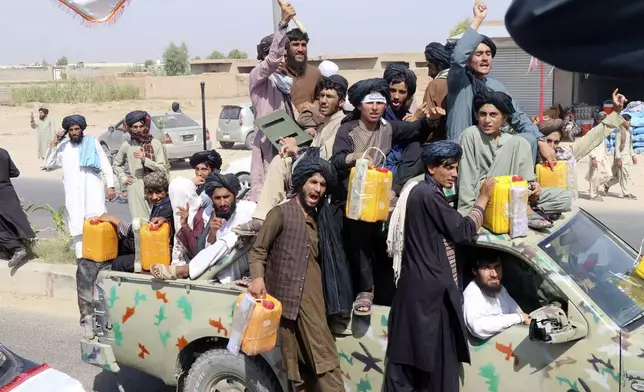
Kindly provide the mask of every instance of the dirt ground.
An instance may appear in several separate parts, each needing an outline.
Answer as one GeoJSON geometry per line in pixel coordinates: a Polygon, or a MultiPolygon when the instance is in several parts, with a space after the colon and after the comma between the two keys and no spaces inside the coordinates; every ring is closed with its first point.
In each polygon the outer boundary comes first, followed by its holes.
{"type": "MultiPolygon", "coordinates": [[[[37,118],[39,105],[35,103],[27,107],[3,107],[0,111],[0,147],[9,151],[13,160],[20,170],[22,178],[37,178],[60,179],[60,171],[46,172],[39,170],[43,163],[36,158],[36,133],[30,126],[30,116],[32,111],[37,118]]],[[[63,118],[71,114],[80,114],[86,117],[88,124],[86,131],[88,135],[98,136],[121,119],[129,112],[133,110],[144,110],[155,113],[170,111],[172,100],[137,100],[92,104],[88,103],[72,104],[51,104],[43,105],[50,110],[50,114],[58,129],[62,129],[60,125],[63,118]]],[[[251,154],[248,150],[243,149],[240,144],[231,150],[225,150],[221,148],[214,138],[221,106],[225,104],[247,102],[250,98],[235,98],[231,99],[206,100],[206,125],[210,131],[213,142],[213,146],[222,156],[224,163],[224,167],[231,161],[251,154]]],[[[182,111],[201,124],[201,101],[185,101],[180,103],[182,111]]],[[[185,174],[191,177],[189,164],[173,164],[173,176],[185,174]]]]}

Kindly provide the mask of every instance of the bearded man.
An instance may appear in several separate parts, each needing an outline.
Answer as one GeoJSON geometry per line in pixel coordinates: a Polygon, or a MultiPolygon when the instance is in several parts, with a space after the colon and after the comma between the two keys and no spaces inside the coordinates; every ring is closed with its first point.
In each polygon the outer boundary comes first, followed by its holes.
{"type": "MultiPolygon", "coordinates": [[[[506,87],[500,82],[489,77],[497,48],[493,41],[488,37],[476,32],[487,15],[487,7],[481,0],[477,0],[473,8],[474,17],[471,23],[456,46],[451,61],[451,65],[447,80],[449,89],[447,103],[447,138],[457,142],[464,130],[476,123],[476,114],[473,110],[473,96],[488,90],[502,92],[508,94],[506,87]]],[[[530,143],[532,155],[532,165],[536,163],[538,152],[543,157],[543,161],[552,163],[551,168],[555,165],[557,159],[554,149],[548,145],[544,136],[537,127],[520,107],[517,101],[512,100],[513,110],[507,121],[516,132],[530,143]]]]}
{"type": "Polygon", "coordinates": [[[152,207],[145,195],[143,179],[145,175],[154,171],[160,171],[169,177],[169,168],[164,147],[161,142],[150,134],[151,117],[147,112],[138,110],[127,114],[124,122],[131,137],[122,144],[114,159],[114,172],[119,178],[122,184],[127,185],[126,189],[128,193],[128,203],[132,219],[139,218],[147,219],[150,215],[152,207]],[[126,174],[125,169],[127,163],[130,174],[126,174]]]}
{"type": "Polygon", "coordinates": [[[65,195],[65,202],[68,218],[68,228],[73,240],[75,253],[77,258],[82,258],[82,243],[83,225],[85,218],[99,216],[106,212],[105,199],[105,185],[107,185],[107,196],[111,201],[115,196],[113,172],[108,159],[98,141],[93,136],[84,136],[84,131],[88,125],[84,116],[78,115],[72,115],[64,118],[61,124],[66,133],[59,133],[51,142],[45,158],[45,168],[49,170],[62,166],[65,195]],[[69,134],[69,140],[62,141],[65,134],[69,134]]]}
{"type": "Polygon", "coordinates": [[[56,133],[54,124],[52,120],[49,116],[49,109],[41,106],[38,111],[39,115],[38,122],[34,119],[32,111],[30,126],[36,130],[37,142],[37,155],[38,159],[44,159],[50,142],[54,137],[56,133]]]}
{"type": "Polygon", "coordinates": [[[311,106],[316,100],[316,87],[321,77],[320,70],[315,66],[307,63],[308,59],[307,55],[309,38],[308,34],[303,32],[298,27],[289,31],[286,35],[288,41],[286,53],[286,71],[293,81],[291,92],[291,101],[298,112],[301,112],[311,106]]]}
{"type": "MultiPolygon", "coordinates": [[[[446,109],[446,101],[448,90],[447,78],[450,66],[450,59],[455,45],[451,43],[444,45],[436,42],[432,42],[425,47],[425,55],[428,65],[428,74],[432,79],[426,88],[423,102],[426,104],[428,109],[439,107],[446,109]]],[[[429,141],[446,139],[445,133],[447,116],[443,116],[437,128],[430,137],[429,141]]]]}
{"type": "MultiPolygon", "coordinates": [[[[162,264],[153,264],[150,271],[156,279],[168,280],[188,278],[196,279],[230,252],[237,242],[238,236],[232,229],[251,220],[256,204],[252,202],[243,200],[237,200],[237,196],[241,189],[240,182],[234,174],[211,174],[206,179],[204,192],[212,201],[212,205],[200,211],[202,216],[197,215],[193,221],[192,228],[189,224],[189,211],[177,205],[181,228],[178,231],[177,237],[190,252],[197,255],[188,264],[167,266],[162,264]]],[[[247,259],[238,260],[232,265],[221,271],[218,277],[221,281],[227,283],[241,278],[242,273],[247,269],[247,259]]]]}
{"type": "Polygon", "coordinates": [[[322,230],[326,224],[319,221],[325,208],[329,207],[326,201],[327,187],[332,188],[336,180],[335,172],[328,162],[320,158],[306,157],[293,170],[293,185],[298,195],[285,203],[278,205],[269,212],[251,251],[250,264],[252,282],[249,291],[256,298],[264,298],[267,292],[280,301],[283,308],[279,331],[281,342],[281,349],[288,380],[292,382],[296,391],[310,390],[333,391],[345,391],[338,356],[333,338],[327,323],[325,308],[325,299],[323,271],[320,265],[324,247],[320,246],[322,230]]]}

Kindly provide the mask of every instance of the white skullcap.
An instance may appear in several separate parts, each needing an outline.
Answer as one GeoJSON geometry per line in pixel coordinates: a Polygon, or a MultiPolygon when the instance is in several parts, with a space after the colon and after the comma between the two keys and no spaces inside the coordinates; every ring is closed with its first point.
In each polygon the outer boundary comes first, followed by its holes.
{"type": "Polygon", "coordinates": [[[339,70],[339,67],[334,63],[328,60],[325,60],[320,63],[318,67],[322,75],[322,76],[329,77],[338,74],[339,70]]]}

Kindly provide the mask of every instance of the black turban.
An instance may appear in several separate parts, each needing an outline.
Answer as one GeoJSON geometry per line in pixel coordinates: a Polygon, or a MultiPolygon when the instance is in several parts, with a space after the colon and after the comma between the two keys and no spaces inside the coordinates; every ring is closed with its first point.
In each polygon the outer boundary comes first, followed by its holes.
{"type": "Polygon", "coordinates": [[[321,174],[326,181],[328,195],[329,190],[335,187],[337,180],[337,176],[335,170],[328,161],[321,158],[313,153],[306,155],[297,161],[293,169],[291,178],[294,190],[298,193],[311,176],[317,173],[321,174]]]}
{"type": "Polygon", "coordinates": [[[349,102],[357,109],[364,97],[373,92],[377,92],[383,95],[389,104],[391,98],[389,90],[389,86],[386,80],[381,78],[372,78],[369,79],[358,81],[349,88],[348,95],[349,102]]]}
{"type": "Polygon", "coordinates": [[[348,86],[348,82],[345,78],[340,75],[336,74],[328,77],[322,76],[316,87],[316,96],[318,96],[321,91],[325,89],[332,89],[336,91],[340,99],[345,99],[347,92],[348,86]]]}
{"type": "Polygon", "coordinates": [[[425,57],[428,63],[436,64],[440,69],[449,69],[451,64],[451,57],[454,46],[453,44],[448,44],[444,46],[442,43],[432,42],[426,46],[425,51],[425,57]]]}
{"type": "Polygon", "coordinates": [[[272,34],[263,38],[257,46],[257,59],[260,61],[264,60],[269,53],[272,43],[274,35],[272,34]]]}
{"type": "Polygon", "coordinates": [[[48,109],[44,107],[40,107],[38,110],[42,112],[46,115],[50,114],[49,113],[49,109],[48,109]]]}
{"type": "Polygon", "coordinates": [[[458,161],[462,155],[462,149],[458,143],[446,140],[441,140],[428,143],[423,148],[421,155],[421,160],[425,166],[434,165],[441,165],[446,159],[454,159],[458,161]]]}
{"type": "Polygon", "coordinates": [[[291,30],[286,33],[286,36],[289,42],[296,41],[304,41],[309,42],[309,37],[307,33],[302,32],[299,28],[296,28],[291,30]]]}
{"type": "Polygon", "coordinates": [[[62,124],[62,128],[66,130],[67,131],[69,131],[69,128],[73,125],[77,125],[82,129],[80,130],[85,130],[87,126],[87,123],[85,117],[81,115],[75,114],[77,115],[71,115],[64,118],[63,117],[62,124]]]}
{"type": "Polygon", "coordinates": [[[192,155],[189,161],[191,167],[195,168],[198,164],[205,163],[213,170],[220,170],[222,163],[222,159],[220,155],[215,149],[208,151],[201,151],[196,153],[192,155]]]}
{"type": "Polygon", "coordinates": [[[512,101],[512,99],[508,94],[501,92],[493,91],[488,89],[481,92],[475,94],[474,99],[474,110],[477,112],[483,105],[487,104],[491,104],[495,106],[502,114],[507,115],[512,115],[515,111],[512,101]]]}
{"type": "Polygon", "coordinates": [[[415,95],[417,84],[417,77],[414,72],[407,67],[401,64],[389,64],[385,69],[383,77],[387,82],[389,84],[393,82],[396,83],[403,81],[405,82],[408,90],[409,97],[413,98],[414,93],[415,95]]]}
{"type": "Polygon", "coordinates": [[[488,37],[484,35],[480,35],[482,36],[482,43],[486,45],[490,48],[492,57],[494,58],[496,54],[497,50],[496,44],[488,37]]]}
{"type": "Polygon", "coordinates": [[[172,105],[172,111],[176,113],[176,112],[180,112],[180,104],[177,102],[173,102],[172,105]]]}
{"type": "Polygon", "coordinates": [[[216,188],[225,188],[236,196],[241,190],[241,185],[239,179],[233,174],[225,174],[211,173],[206,177],[204,186],[204,190],[207,195],[211,198],[216,188]]]}
{"type": "Polygon", "coordinates": [[[127,114],[125,118],[125,122],[129,128],[130,127],[134,125],[134,124],[138,122],[142,122],[146,125],[149,125],[150,121],[150,115],[145,111],[137,110],[131,112],[127,114]]]}

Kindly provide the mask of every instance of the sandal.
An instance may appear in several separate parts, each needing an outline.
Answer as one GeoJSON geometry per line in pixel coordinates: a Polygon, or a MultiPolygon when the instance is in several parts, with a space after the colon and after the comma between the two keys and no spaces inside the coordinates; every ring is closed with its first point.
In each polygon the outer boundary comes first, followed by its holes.
{"type": "Polygon", "coordinates": [[[153,264],[150,269],[150,271],[154,278],[161,280],[174,280],[178,279],[175,265],[168,266],[163,264],[153,264]]]}
{"type": "Polygon", "coordinates": [[[592,201],[602,202],[604,201],[603,197],[602,197],[598,195],[590,199],[592,201]]]}
{"type": "Polygon", "coordinates": [[[373,301],[374,295],[369,292],[362,292],[357,295],[356,299],[353,304],[353,311],[355,315],[360,316],[367,316],[371,315],[372,311],[373,301]],[[368,309],[366,310],[359,310],[361,309],[368,309]]]}
{"type": "Polygon", "coordinates": [[[637,200],[637,197],[636,196],[631,194],[626,194],[628,195],[624,195],[625,200],[626,199],[637,200]]]}
{"type": "Polygon", "coordinates": [[[537,230],[541,230],[551,228],[553,225],[553,223],[545,219],[540,215],[537,213],[530,213],[532,214],[528,214],[528,226],[530,229],[537,230]]]}

